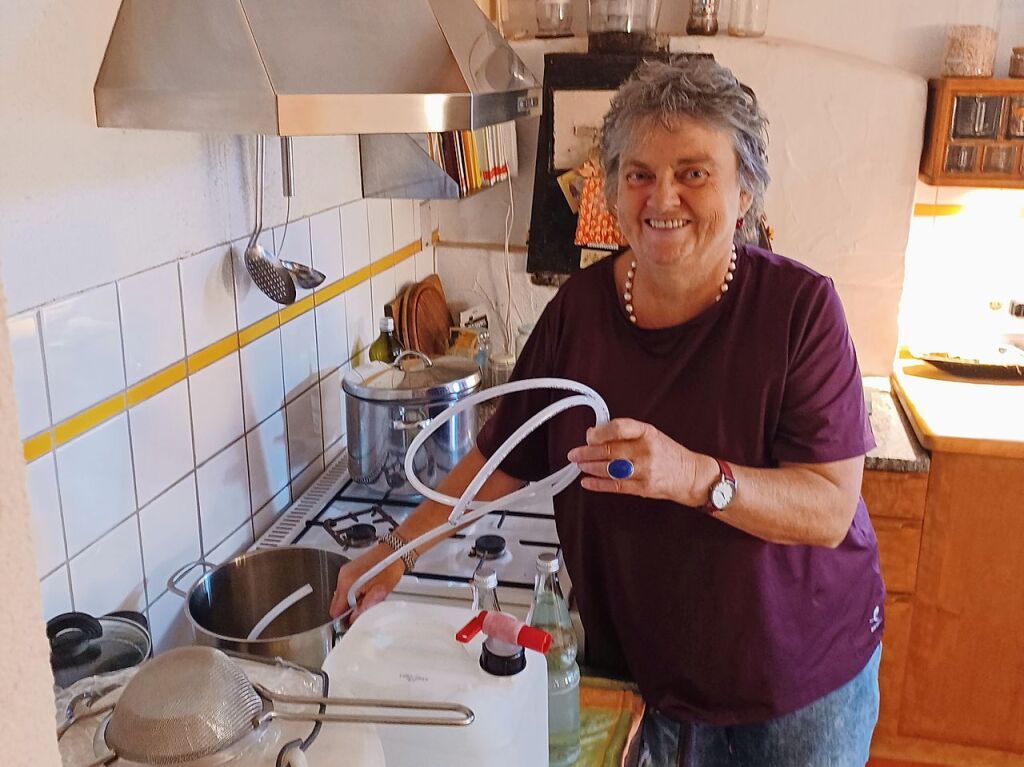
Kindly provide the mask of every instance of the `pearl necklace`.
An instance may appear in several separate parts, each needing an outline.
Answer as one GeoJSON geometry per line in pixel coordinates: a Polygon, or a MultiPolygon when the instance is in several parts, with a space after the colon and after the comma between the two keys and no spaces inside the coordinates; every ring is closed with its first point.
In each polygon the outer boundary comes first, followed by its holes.
{"type": "MultiPolygon", "coordinates": [[[[623,297],[630,322],[636,325],[637,319],[634,310],[632,292],[637,261],[633,259],[627,272],[624,288],[623,297]]],[[[737,262],[737,254],[735,244],[732,244],[731,256],[727,271],[723,282],[720,287],[719,295],[714,298],[716,302],[720,301],[722,297],[729,289],[729,283],[733,280],[737,262]]]]}

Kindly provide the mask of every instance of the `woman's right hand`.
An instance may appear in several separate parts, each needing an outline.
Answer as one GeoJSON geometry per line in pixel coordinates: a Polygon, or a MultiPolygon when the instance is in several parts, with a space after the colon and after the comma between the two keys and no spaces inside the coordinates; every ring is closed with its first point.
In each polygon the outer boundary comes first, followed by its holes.
{"type": "MultiPolygon", "coordinates": [[[[335,619],[349,609],[348,594],[353,583],[367,571],[391,554],[393,550],[386,545],[378,544],[374,548],[344,565],[338,573],[337,586],[330,605],[330,616],[335,619]]],[[[382,601],[395,588],[404,572],[404,563],[399,559],[392,563],[389,567],[361,586],[356,596],[357,605],[347,620],[350,624],[369,608],[382,601]]]]}

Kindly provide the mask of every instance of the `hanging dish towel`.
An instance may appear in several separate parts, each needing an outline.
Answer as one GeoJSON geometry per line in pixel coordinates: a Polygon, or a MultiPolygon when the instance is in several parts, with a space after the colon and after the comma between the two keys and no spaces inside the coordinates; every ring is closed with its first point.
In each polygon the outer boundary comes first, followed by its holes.
{"type": "Polygon", "coordinates": [[[607,208],[603,190],[603,175],[599,166],[593,160],[588,160],[580,169],[580,175],[584,177],[584,181],[579,206],[579,215],[575,238],[576,246],[616,249],[627,244],[620,230],[615,215],[607,208]]]}

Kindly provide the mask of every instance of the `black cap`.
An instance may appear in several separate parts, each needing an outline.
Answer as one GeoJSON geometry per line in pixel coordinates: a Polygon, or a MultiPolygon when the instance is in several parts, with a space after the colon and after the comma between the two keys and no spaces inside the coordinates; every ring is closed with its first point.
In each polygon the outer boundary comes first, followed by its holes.
{"type": "Polygon", "coordinates": [[[520,646],[513,655],[500,655],[490,650],[486,641],[483,646],[480,658],[480,665],[483,670],[492,675],[499,676],[510,676],[518,674],[526,668],[525,650],[520,646]]]}

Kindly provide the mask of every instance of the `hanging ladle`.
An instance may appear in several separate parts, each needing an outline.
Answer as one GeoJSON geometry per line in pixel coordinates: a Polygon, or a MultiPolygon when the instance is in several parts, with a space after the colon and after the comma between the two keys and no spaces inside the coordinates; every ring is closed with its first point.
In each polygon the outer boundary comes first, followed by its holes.
{"type": "Polygon", "coordinates": [[[259,134],[256,138],[256,162],[255,225],[245,250],[244,261],[248,272],[253,281],[262,292],[279,304],[293,304],[296,297],[295,283],[286,269],[278,263],[276,257],[257,242],[262,230],[265,147],[265,137],[259,134]]]}

